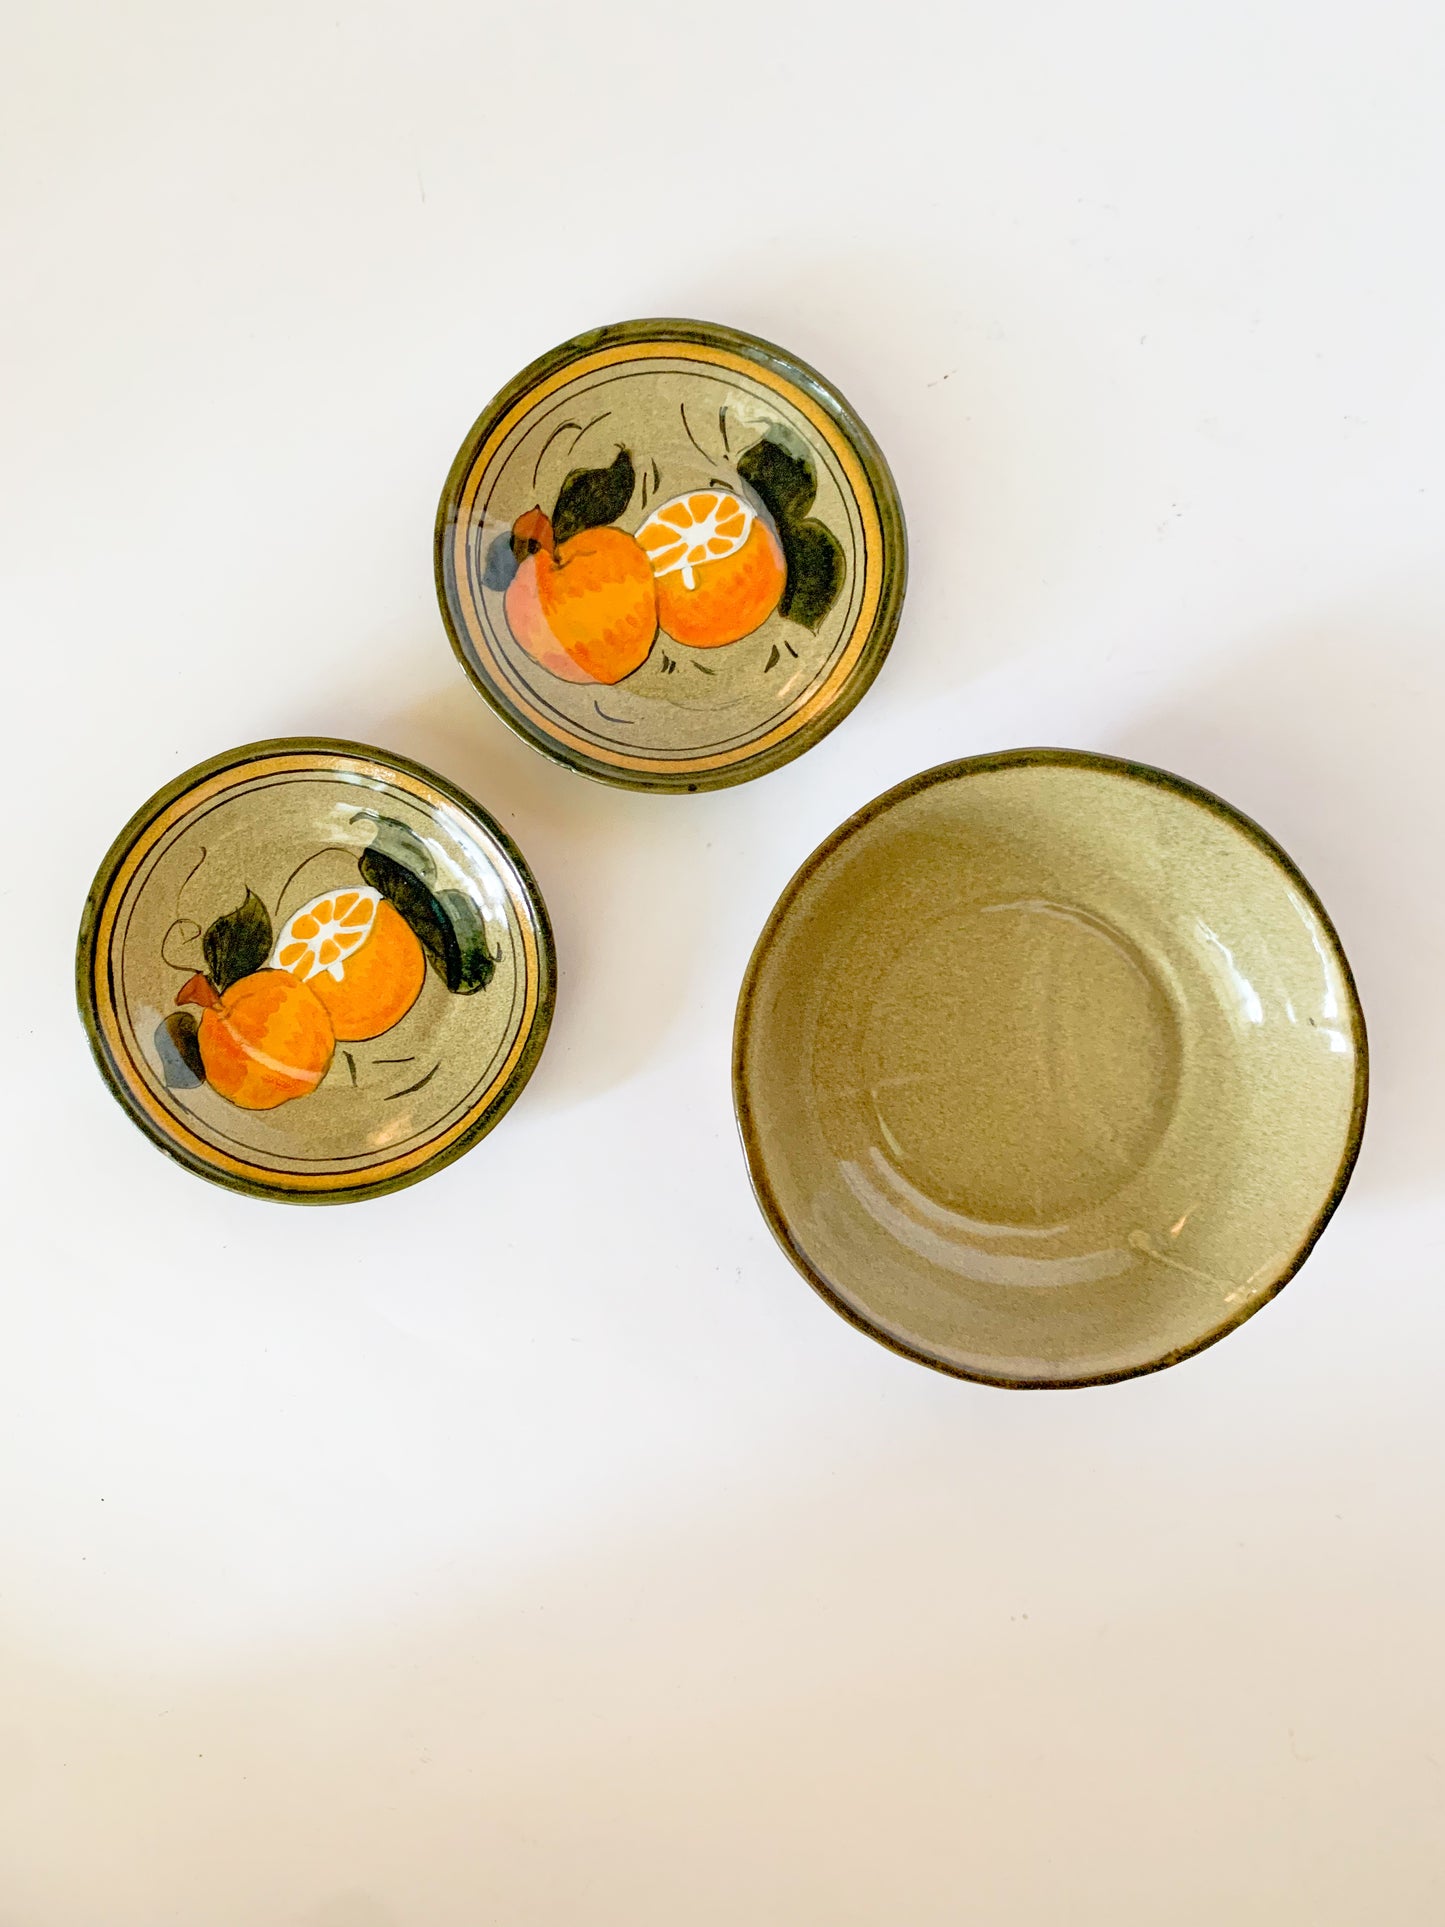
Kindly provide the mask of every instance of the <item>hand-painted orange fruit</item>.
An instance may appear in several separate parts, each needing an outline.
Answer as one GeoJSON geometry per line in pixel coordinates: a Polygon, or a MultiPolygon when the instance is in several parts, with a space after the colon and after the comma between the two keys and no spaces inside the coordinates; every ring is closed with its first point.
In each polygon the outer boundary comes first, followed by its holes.
{"type": "Polygon", "coordinates": [[[659,621],[665,633],[678,642],[699,648],[723,646],[755,631],[777,608],[786,583],[786,565],[781,545],[769,524],[734,493],[706,489],[675,498],[656,509],[639,528],[637,540],[647,552],[655,575],[659,621]]]}
{"type": "Polygon", "coordinates": [[[314,898],[294,914],[280,931],[271,959],[273,967],[289,972],[303,982],[326,1010],[338,1041],[365,1041],[386,1032],[410,1010],[422,990],[427,962],[418,938],[393,905],[374,888],[360,885],[314,898]]]}
{"type": "Polygon", "coordinates": [[[266,1110],[316,1090],[331,1063],[335,1039],[328,1014],[309,988],[285,970],[263,969],[237,981],[222,994],[201,974],[190,979],[177,995],[176,1003],[203,1007],[196,1037],[207,1080],[216,1091],[243,1109],[266,1110]]]}
{"type": "Polygon", "coordinates": [[[634,536],[612,526],[586,529],[556,545],[549,519],[537,509],[521,517],[513,528],[514,549],[528,549],[504,595],[505,616],[516,640],[540,665],[572,682],[614,684],[637,669],[649,654],[657,631],[657,607],[652,568],[634,536]]]}

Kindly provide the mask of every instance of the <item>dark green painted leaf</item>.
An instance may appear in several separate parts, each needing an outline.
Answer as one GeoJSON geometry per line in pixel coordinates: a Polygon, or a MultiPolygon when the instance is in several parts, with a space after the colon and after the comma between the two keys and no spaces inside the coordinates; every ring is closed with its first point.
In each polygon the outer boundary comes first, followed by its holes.
{"type": "Polygon", "coordinates": [[[167,1088],[173,1090],[195,1089],[205,1082],[205,1071],[199,1048],[198,1021],[192,1010],[171,1012],[157,1027],[154,1040],[161,1064],[163,1078],[167,1088]]]}
{"type": "Polygon", "coordinates": [[[552,517],[553,537],[558,545],[583,530],[612,523],[623,514],[631,500],[635,485],[635,473],[631,454],[623,447],[608,467],[573,470],[561,485],[552,517]]]}
{"type": "Polygon", "coordinates": [[[202,937],[202,947],[207,969],[206,973],[217,992],[222,993],[233,984],[266,966],[272,946],[272,928],[269,916],[260,898],[248,888],[242,904],[214,921],[202,937]]]}
{"type": "Polygon", "coordinates": [[[787,567],[787,581],[778,611],[784,617],[816,632],[842,589],[846,568],[843,549],[831,530],[815,518],[781,525],[779,531],[787,567]]]}
{"type": "Polygon", "coordinates": [[[466,995],[485,987],[495,970],[480,911],[464,893],[454,890],[435,891],[436,867],[430,850],[406,824],[390,817],[376,817],[373,843],[358,860],[363,879],[389,900],[412,928],[433,967],[452,992],[466,995]]]}
{"type": "Polygon", "coordinates": [[[787,564],[787,580],[779,606],[780,615],[816,632],[836,600],[845,579],[846,565],[841,543],[824,523],[808,515],[816,496],[816,473],[810,456],[797,437],[777,424],[763,438],[744,451],[738,462],[738,473],[759,498],[774,522],[787,564]]]}
{"type": "Polygon", "coordinates": [[[481,917],[469,899],[454,890],[435,895],[428,881],[407,864],[396,860],[377,844],[364,853],[358,863],[365,881],[387,898],[410,926],[434,969],[453,993],[469,994],[486,986],[496,966],[488,951],[481,917]]]}
{"type": "Polygon", "coordinates": [[[738,473],[758,495],[777,525],[807,516],[816,496],[816,473],[811,458],[794,436],[785,436],[780,427],[776,427],[742,453],[737,463],[738,473]]]}
{"type": "MultiPolygon", "coordinates": [[[[423,880],[429,883],[435,880],[435,861],[424,841],[405,823],[397,819],[364,811],[353,818],[353,822],[368,821],[374,825],[372,848],[412,871],[423,880]]],[[[364,859],[360,865],[365,873],[364,859]]]]}
{"type": "Polygon", "coordinates": [[[519,566],[512,542],[511,533],[507,531],[495,537],[487,547],[483,572],[483,583],[485,587],[497,592],[503,592],[508,588],[519,566]]]}
{"type": "Polygon", "coordinates": [[[444,915],[426,880],[406,864],[398,861],[379,846],[373,846],[360,857],[359,866],[364,880],[389,900],[412,928],[427,955],[445,978],[447,932],[444,915]]]}
{"type": "Polygon", "coordinates": [[[449,982],[449,988],[460,994],[470,994],[487,986],[495,973],[496,959],[491,955],[482,918],[474,902],[461,891],[450,890],[441,892],[439,902],[457,938],[459,969],[457,982],[449,982]]]}

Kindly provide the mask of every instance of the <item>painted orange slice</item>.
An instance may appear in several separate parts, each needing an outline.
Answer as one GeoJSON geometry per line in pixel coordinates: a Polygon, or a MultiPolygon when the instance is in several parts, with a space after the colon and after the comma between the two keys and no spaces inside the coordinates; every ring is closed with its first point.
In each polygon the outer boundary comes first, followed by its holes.
{"type": "Polygon", "coordinates": [[[390,902],[372,887],[360,885],[315,898],[292,915],[279,934],[271,962],[306,984],[328,1012],[338,1041],[364,1041],[387,1031],[409,1011],[420,993],[425,975],[425,955],[415,934],[390,902]]]}
{"type": "Polygon", "coordinates": [[[659,622],[664,632],[678,642],[695,647],[717,647],[736,641],[756,630],[777,608],[787,579],[783,551],[771,526],[744,500],[729,490],[707,489],[681,495],[659,506],[645,521],[635,537],[649,557],[656,581],[659,622]]]}

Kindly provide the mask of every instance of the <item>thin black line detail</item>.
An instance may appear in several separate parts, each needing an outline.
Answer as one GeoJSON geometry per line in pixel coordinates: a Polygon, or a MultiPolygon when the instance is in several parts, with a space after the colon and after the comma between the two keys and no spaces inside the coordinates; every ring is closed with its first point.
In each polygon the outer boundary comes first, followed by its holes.
{"type": "Polygon", "coordinates": [[[608,410],[597,416],[583,428],[579,429],[574,438],[572,446],[573,450],[584,435],[609,417],[612,411],[608,410]]]}
{"type": "Polygon", "coordinates": [[[305,868],[319,857],[334,853],[334,846],[330,846],[314,851],[297,866],[286,880],[277,896],[276,903],[276,913],[279,918],[282,905],[292,884],[305,868]]]}
{"type": "Polygon", "coordinates": [[[562,422],[547,438],[543,444],[535,463],[532,478],[534,488],[538,485],[541,464],[553,442],[569,428],[576,429],[580,436],[581,430],[580,424],[569,419],[562,422]]]}
{"type": "Polygon", "coordinates": [[[685,402],[680,402],[679,407],[683,427],[688,439],[706,461],[711,459],[708,453],[697,440],[693,434],[687,419],[685,402]]]}
{"type": "Polygon", "coordinates": [[[385,1101],[394,1101],[422,1089],[437,1073],[441,1066],[440,1059],[419,1081],[399,1091],[389,1094],[385,1101]]]}
{"type": "Polygon", "coordinates": [[[174,909],[176,920],[180,919],[180,902],[185,891],[207,858],[207,848],[203,846],[197,859],[177,889],[175,900],[174,909]]]}

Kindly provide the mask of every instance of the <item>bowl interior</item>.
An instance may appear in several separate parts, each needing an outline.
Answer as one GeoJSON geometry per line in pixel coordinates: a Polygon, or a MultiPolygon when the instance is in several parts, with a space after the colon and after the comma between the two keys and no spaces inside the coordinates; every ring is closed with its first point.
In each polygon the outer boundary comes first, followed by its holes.
{"type": "Polygon", "coordinates": [[[1333,932],[1308,887],[1265,836],[1212,797],[1137,766],[1057,753],[985,760],[923,777],[856,818],[794,881],[757,949],[740,1010],[737,1067],[739,1114],[759,1196],[785,1246],[834,1303],[883,1338],[950,1370],[1006,1382],[1083,1383],[1151,1368],[1210,1341],[1264,1302],[1300,1262],[1343,1186],[1357,1143],[1363,1103],[1363,1031],[1351,980],[1333,932]]]}

